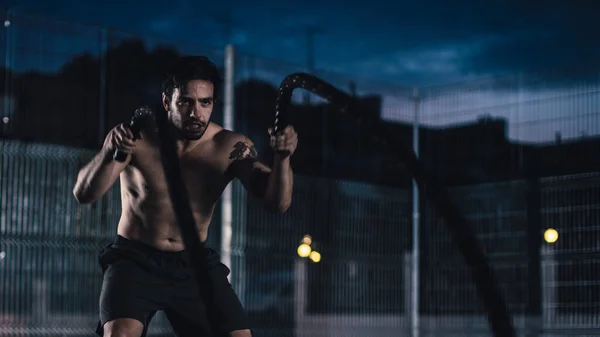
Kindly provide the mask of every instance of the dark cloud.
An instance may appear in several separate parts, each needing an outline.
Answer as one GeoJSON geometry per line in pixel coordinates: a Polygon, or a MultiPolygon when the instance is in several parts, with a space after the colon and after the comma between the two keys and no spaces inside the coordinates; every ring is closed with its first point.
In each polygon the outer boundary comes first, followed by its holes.
{"type": "Polygon", "coordinates": [[[589,3],[577,6],[573,3],[564,2],[559,4],[551,3],[531,15],[517,34],[505,33],[503,38],[489,44],[479,52],[465,58],[461,66],[464,71],[484,73],[496,73],[541,71],[556,68],[564,68],[590,63],[600,58],[600,48],[597,42],[598,26],[600,19],[600,9],[598,4],[589,3]]]}
{"type": "Polygon", "coordinates": [[[302,65],[306,62],[306,26],[315,24],[324,30],[316,39],[317,65],[352,74],[411,84],[426,81],[447,81],[470,76],[525,71],[542,68],[557,68],[597,59],[600,55],[597,41],[600,19],[600,2],[592,0],[572,0],[488,1],[462,0],[396,1],[376,0],[342,3],[336,0],[292,2],[266,0],[249,3],[239,0],[222,1],[208,6],[189,0],[149,3],[138,0],[125,2],[116,0],[79,2],[64,0],[53,1],[51,6],[46,0],[12,0],[8,3],[23,9],[36,11],[66,20],[111,26],[140,35],[157,35],[182,41],[188,40],[208,46],[222,46],[228,23],[234,26],[231,31],[240,45],[238,50],[243,54],[259,55],[302,65]]]}
{"type": "Polygon", "coordinates": [[[520,2],[501,1],[481,2],[469,1],[437,2],[433,7],[430,0],[404,12],[394,11],[398,19],[390,21],[392,15],[375,17],[373,12],[365,12],[363,19],[378,20],[378,28],[386,26],[389,33],[384,35],[379,29],[380,39],[374,29],[362,38],[370,42],[370,49],[352,54],[358,56],[354,61],[364,60],[364,64],[356,66],[358,62],[348,62],[348,68],[365,69],[364,74],[396,82],[420,85],[427,83],[448,82],[490,75],[541,72],[571,72],[570,76],[586,76],[595,71],[594,65],[600,58],[600,50],[597,41],[600,19],[600,2],[588,1],[567,2],[550,0],[543,3],[538,1],[520,2]],[[416,57],[422,63],[418,68],[410,67],[416,57]],[[447,53],[454,50],[457,56],[448,60],[447,53]],[[436,61],[435,50],[440,55],[436,61]],[[436,66],[444,62],[446,67],[436,66]]]}
{"type": "Polygon", "coordinates": [[[464,71],[472,71],[484,73],[493,73],[541,71],[556,68],[564,68],[577,65],[588,64],[600,58],[600,46],[590,41],[586,41],[568,34],[558,34],[509,38],[491,44],[478,53],[464,59],[461,65],[464,71]]]}

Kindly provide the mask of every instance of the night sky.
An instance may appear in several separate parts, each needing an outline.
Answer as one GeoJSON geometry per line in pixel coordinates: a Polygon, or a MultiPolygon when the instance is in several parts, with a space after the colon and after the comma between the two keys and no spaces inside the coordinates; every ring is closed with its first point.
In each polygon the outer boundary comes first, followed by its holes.
{"type": "Polygon", "coordinates": [[[184,0],[156,1],[150,6],[146,1],[133,0],[129,1],[7,0],[10,7],[71,21],[96,25],[110,26],[132,33],[202,42],[208,45],[221,46],[228,39],[239,46],[240,51],[302,64],[306,61],[306,28],[313,25],[323,31],[315,36],[316,67],[396,83],[419,85],[461,80],[476,76],[544,68],[562,67],[600,56],[600,46],[597,42],[600,18],[600,1],[491,1],[457,0],[401,1],[395,2],[379,0],[347,2],[330,1],[249,1],[233,0],[205,2],[184,0]]]}
{"type": "MultiPolygon", "coordinates": [[[[555,83],[549,83],[547,92],[521,90],[519,100],[528,95],[535,99],[574,89],[567,84],[572,69],[593,65],[600,59],[600,45],[597,41],[600,31],[600,1],[589,0],[561,1],[484,1],[466,0],[392,1],[374,0],[358,2],[316,1],[249,1],[233,0],[205,2],[183,0],[157,1],[149,5],[147,1],[133,0],[129,1],[3,0],[8,7],[66,21],[114,28],[137,35],[158,37],[165,41],[172,39],[212,46],[221,51],[228,40],[237,45],[240,53],[271,58],[304,66],[306,62],[307,28],[313,26],[321,31],[315,35],[315,63],[317,69],[345,74],[350,78],[370,79],[407,87],[469,81],[504,74],[530,73],[538,70],[567,73],[555,83]]],[[[514,91],[483,85],[484,92],[473,93],[458,100],[445,98],[424,108],[422,122],[444,125],[448,121],[436,114],[436,109],[463,110],[504,104],[516,100],[514,91]]],[[[566,120],[570,115],[589,114],[589,110],[577,112],[570,108],[552,112],[553,126],[537,126],[535,137],[523,127],[511,129],[511,137],[531,140],[552,139],[558,128],[572,136],[600,132],[598,113],[591,119],[566,120]]],[[[544,119],[545,109],[521,106],[517,109],[477,111],[471,115],[453,116],[451,121],[471,120],[481,113],[503,116],[519,123],[544,119]]],[[[407,102],[382,92],[384,99],[384,118],[410,121],[411,110],[407,102]]],[[[600,67],[592,67],[591,73],[599,79],[600,67]]],[[[282,80],[278,72],[273,81],[282,80]]]]}

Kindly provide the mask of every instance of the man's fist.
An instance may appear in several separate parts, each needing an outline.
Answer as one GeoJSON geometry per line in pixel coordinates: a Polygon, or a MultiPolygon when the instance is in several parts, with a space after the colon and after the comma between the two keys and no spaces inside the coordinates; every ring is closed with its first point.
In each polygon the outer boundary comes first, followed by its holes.
{"type": "Polygon", "coordinates": [[[281,130],[274,134],[272,128],[267,129],[270,136],[270,145],[274,152],[284,157],[292,156],[297,147],[298,143],[298,138],[297,134],[292,126],[287,126],[285,129],[281,130]]]}
{"type": "Polygon", "coordinates": [[[135,151],[135,143],[134,136],[131,130],[124,124],[119,124],[112,129],[107,135],[104,142],[104,148],[111,151],[118,150],[125,153],[130,154],[135,151]]]}

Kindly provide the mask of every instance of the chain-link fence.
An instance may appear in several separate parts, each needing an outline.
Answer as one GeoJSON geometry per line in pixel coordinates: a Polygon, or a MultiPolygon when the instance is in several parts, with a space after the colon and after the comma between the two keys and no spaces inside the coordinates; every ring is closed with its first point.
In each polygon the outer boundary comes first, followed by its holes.
{"type": "MultiPolygon", "coordinates": [[[[256,336],[387,336],[410,335],[415,309],[420,336],[490,336],[488,323],[469,271],[439,215],[425,198],[416,193],[402,163],[383,147],[373,147],[368,133],[352,118],[335,114],[322,99],[302,90],[294,92],[293,121],[301,141],[292,161],[295,173],[294,202],[284,215],[269,213],[236,182],[233,186],[233,234],[231,246],[231,281],[250,316],[256,336]],[[299,256],[298,246],[305,235],[311,235],[311,249],[320,253],[319,263],[299,256]],[[419,237],[419,265],[413,265],[413,237],[419,237]],[[413,231],[413,218],[419,219],[418,233],[413,231]],[[410,281],[418,275],[418,288],[410,281]]],[[[598,276],[600,183],[598,151],[600,127],[599,70],[509,76],[459,84],[415,89],[383,84],[321,71],[315,74],[360,99],[366,114],[377,114],[400,140],[413,147],[413,126],[418,125],[418,153],[425,166],[449,187],[456,204],[473,225],[493,267],[520,333],[532,336],[593,335],[600,307],[598,276]],[[544,235],[550,237],[554,228],[559,236],[555,243],[544,243],[544,235]]],[[[205,54],[224,69],[226,55],[222,50],[189,43],[137,37],[107,29],[79,26],[11,12],[4,15],[5,29],[0,32],[3,98],[0,149],[2,172],[0,183],[0,336],[92,336],[97,322],[101,274],[97,259],[98,251],[114,238],[121,207],[118,182],[100,201],[90,205],[78,205],[71,193],[79,169],[94,153],[111,127],[128,119],[138,105],[160,103],[159,80],[165,65],[179,54],[205,54]]],[[[262,160],[271,163],[267,130],[273,120],[278,84],[288,74],[306,70],[301,66],[238,53],[235,64],[234,128],[254,140],[262,160]]],[[[221,244],[221,204],[216,205],[208,244],[218,250],[221,244]]],[[[161,314],[152,321],[150,335],[169,335],[171,329],[161,314]]],[[[223,123],[223,105],[216,105],[213,121],[223,123]]]]}

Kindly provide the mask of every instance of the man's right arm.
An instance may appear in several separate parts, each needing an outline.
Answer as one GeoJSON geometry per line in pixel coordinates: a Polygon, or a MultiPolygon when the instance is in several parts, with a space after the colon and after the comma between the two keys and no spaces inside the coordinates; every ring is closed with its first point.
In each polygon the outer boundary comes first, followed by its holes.
{"type": "Polygon", "coordinates": [[[130,155],[125,162],[120,162],[113,160],[111,151],[104,148],[98,153],[79,171],[73,192],[75,199],[82,204],[91,203],[102,197],[113,184],[130,161],[130,155]]]}
{"type": "Polygon", "coordinates": [[[135,148],[135,142],[133,139],[133,135],[128,128],[121,124],[112,129],[108,134],[101,150],[80,170],[73,190],[73,194],[77,201],[82,204],[94,202],[104,195],[113,184],[131,160],[131,154],[135,148]],[[127,159],[123,162],[119,162],[113,159],[114,149],[118,149],[128,154],[127,159]]]}

